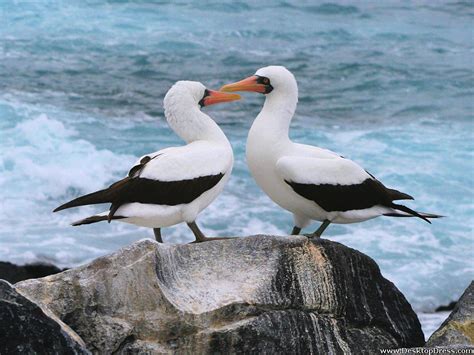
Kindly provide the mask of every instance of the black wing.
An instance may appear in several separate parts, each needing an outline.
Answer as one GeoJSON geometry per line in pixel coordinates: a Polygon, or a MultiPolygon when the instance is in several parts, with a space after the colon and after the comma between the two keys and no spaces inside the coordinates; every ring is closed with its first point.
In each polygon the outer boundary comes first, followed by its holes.
{"type": "Polygon", "coordinates": [[[127,177],[115,183],[106,189],[82,196],[60,206],[54,210],[54,212],[73,207],[95,204],[106,203],[120,204],[134,202],[138,202],[148,204],[171,205],[177,205],[191,202],[203,193],[216,185],[224,176],[223,172],[215,175],[202,176],[198,178],[175,181],[162,181],[143,178],[133,178],[127,177]]]}
{"type": "MultiPolygon", "coordinates": [[[[125,203],[137,202],[148,204],[168,205],[172,206],[191,202],[197,198],[202,194],[216,185],[224,176],[223,172],[215,175],[202,176],[192,179],[173,181],[164,181],[142,178],[126,178],[117,184],[121,184],[115,188],[113,199],[109,202],[122,204],[125,203]]],[[[113,189],[115,184],[110,187],[113,189]]]]}
{"type": "Polygon", "coordinates": [[[382,183],[375,179],[368,178],[359,184],[348,185],[318,184],[305,184],[293,182],[285,180],[286,183],[290,185],[295,192],[305,198],[313,201],[326,211],[330,212],[335,211],[340,211],[357,210],[369,208],[378,205],[392,207],[392,201],[404,199],[414,199],[410,196],[396,190],[386,188],[382,183]]]}
{"type": "Polygon", "coordinates": [[[172,181],[163,181],[144,178],[138,176],[148,162],[160,155],[152,157],[146,156],[141,159],[140,163],[131,168],[127,177],[113,184],[106,189],[82,196],[66,203],[55,209],[54,212],[73,207],[95,204],[107,203],[111,203],[109,215],[109,221],[120,206],[126,203],[137,202],[147,204],[167,205],[172,206],[181,204],[190,203],[202,194],[212,188],[221,180],[224,175],[223,173],[212,175],[203,176],[191,179],[172,181]]]}

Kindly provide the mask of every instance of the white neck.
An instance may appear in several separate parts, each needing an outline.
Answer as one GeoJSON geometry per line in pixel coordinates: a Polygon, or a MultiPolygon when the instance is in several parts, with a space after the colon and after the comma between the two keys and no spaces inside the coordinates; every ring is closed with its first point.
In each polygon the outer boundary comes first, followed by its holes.
{"type": "Polygon", "coordinates": [[[197,141],[202,140],[222,142],[228,142],[226,136],[216,123],[207,115],[200,111],[198,104],[185,104],[181,102],[176,102],[166,107],[165,108],[165,115],[168,122],[173,131],[184,140],[187,144],[197,141]]]}
{"type": "Polygon", "coordinates": [[[298,98],[297,89],[285,92],[277,92],[275,91],[267,95],[262,110],[256,118],[252,126],[251,130],[257,134],[264,135],[271,140],[282,141],[289,141],[289,127],[297,106],[298,98]]]}

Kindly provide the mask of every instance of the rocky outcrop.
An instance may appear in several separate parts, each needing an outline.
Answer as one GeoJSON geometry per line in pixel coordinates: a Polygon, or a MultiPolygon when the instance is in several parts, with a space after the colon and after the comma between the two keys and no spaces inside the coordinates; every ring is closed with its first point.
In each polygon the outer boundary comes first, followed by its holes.
{"type": "Polygon", "coordinates": [[[16,292],[8,281],[0,280],[0,354],[89,354],[80,338],[70,329],[52,316],[47,314],[37,305],[16,292]]]}
{"type": "Polygon", "coordinates": [[[16,265],[9,262],[0,262],[0,279],[4,279],[11,283],[15,283],[24,280],[34,278],[38,278],[47,276],[58,273],[66,269],[60,269],[54,265],[43,263],[38,263],[28,264],[21,266],[16,265]]]}
{"type": "Polygon", "coordinates": [[[453,311],[436,332],[434,332],[427,342],[426,347],[474,347],[474,281],[469,286],[465,291],[457,303],[453,311]]]}
{"type": "Polygon", "coordinates": [[[197,244],[179,245],[159,244],[150,240],[143,240],[84,266],[40,279],[24,281],[17,284],[16,289],[25,296],[47,307],[80,335],[92,352],[103,353],[125,352],[174,353],[267,353],[359,354],[386,348],[422,346],[425,341],[416,315],[404,297],[391,282],[383,278],[376,263],[366,255],[337,243],[322,239],[311,241],[304,237],[285,237],[255,236],[197,244]]]}

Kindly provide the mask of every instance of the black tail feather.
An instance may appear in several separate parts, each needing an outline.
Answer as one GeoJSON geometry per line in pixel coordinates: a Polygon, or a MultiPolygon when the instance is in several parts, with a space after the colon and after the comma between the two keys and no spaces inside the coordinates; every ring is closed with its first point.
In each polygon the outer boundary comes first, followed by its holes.
{"type": "Polygon", "coordinates": [[[111,202],[110,194],[108,189],[104,189],[79,197],[68,202],[60,206],[53,210],[53,212],[56,212],[73,207],[88,205],[95,204],[107,203],[111,202]]]}
{"type": "Polygon", "coordinates": [[[420,218],[431,224],[431,223],[428,219],[417,212],[403,205],[400,205],[392,203],[391,207],[398,210],[408,213],[412,215],[420,218]]]}
{"type": "MultiPolygon", "coordinates": [[[[385,213],[384,216],[395,217],[407,217],[411,218],[412,217],[417,217],[415,216],[410,214],[400,213],[392,212],[394,213],[385,213]]],[[[430,219],[437,218],[442,218],[446,216],[441,215],[432,214],[421,212],[417,212],[421,215],[426,218],[430,219]]]]}
{"type": "Polygon", "coordinates": [[[384,214],[385,216],[396,217],[418,217],[431,224],[430,218],[439,218],[443,217],[442,215],[432,214],[420,212],[415,211],[403,205],[400,205],[392,203],[390,207],[401,211],[406,213],[407,214],[389,213],[384,214]]]}
{"type": "MultiPolygon", "coordinates": [[[[91,216],[81,220],[74,222],[70,225],[75,226],[90,224],[102,221],[109,221],[110,223],[109,216],[107,215],[102,216],[96,215],[95,216],[91,216]]],[[[127,217],[119,216],[114,216],[110,218],[113,220],[126,218],[127,217]]]]}

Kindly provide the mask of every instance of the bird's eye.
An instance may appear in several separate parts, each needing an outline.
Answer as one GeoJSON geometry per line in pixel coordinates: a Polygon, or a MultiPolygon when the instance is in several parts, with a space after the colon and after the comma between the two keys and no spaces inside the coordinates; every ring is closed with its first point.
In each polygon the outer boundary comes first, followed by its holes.
{"type": "Polygon", "coordinates": [[[262,80],[265,85],[267,85],[271,82],[270,81],[268,78],[264,77],[263,80],[262,80]]]}
{"type": "Polygon", "coordinates": [[[199,102],[200,103],[198,103],[201,108],[205,106],[205,101],[204,101],[206,97],[208,97],[210,94],[209,90],[207,89],[206,88],[204,94],[202,98],[199,102]]]}

